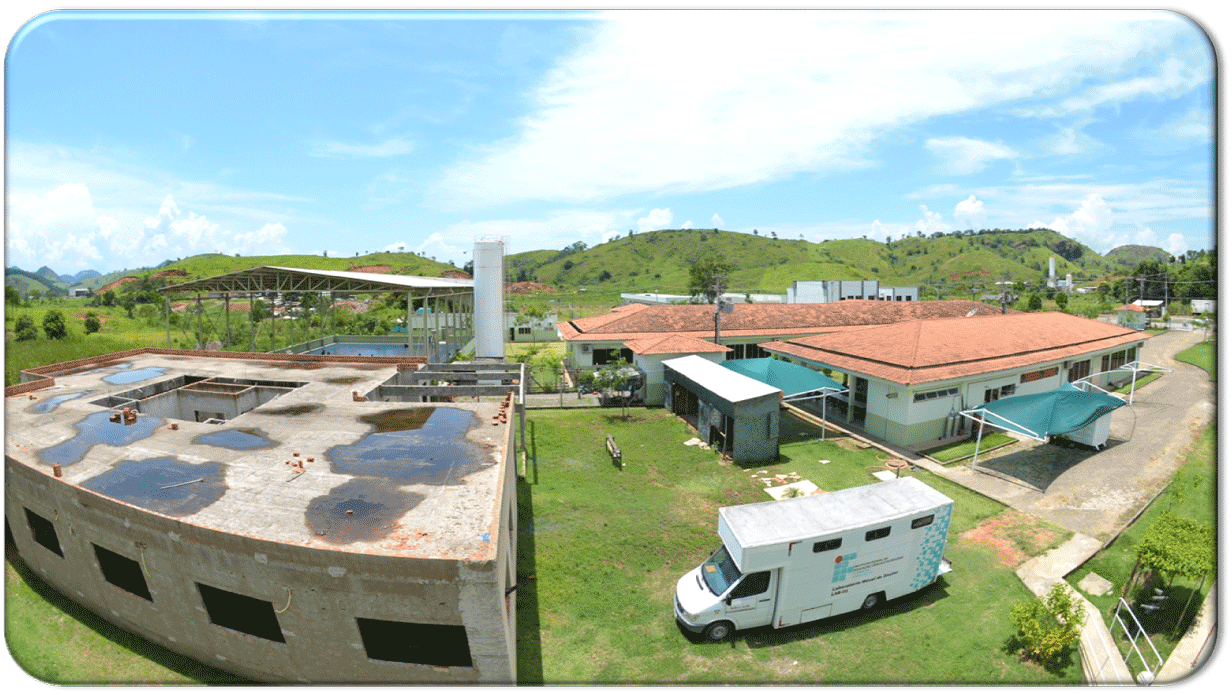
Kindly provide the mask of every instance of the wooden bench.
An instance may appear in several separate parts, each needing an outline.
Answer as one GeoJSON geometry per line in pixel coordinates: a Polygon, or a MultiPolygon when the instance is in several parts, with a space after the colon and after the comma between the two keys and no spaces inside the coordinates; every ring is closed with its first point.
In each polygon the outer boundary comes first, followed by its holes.
{"type": "Polygon", "coordinates": [[[613,464],[623,468],[622,453],[611,434],[606,434],[606,445],[612,460],[613,464]]]}

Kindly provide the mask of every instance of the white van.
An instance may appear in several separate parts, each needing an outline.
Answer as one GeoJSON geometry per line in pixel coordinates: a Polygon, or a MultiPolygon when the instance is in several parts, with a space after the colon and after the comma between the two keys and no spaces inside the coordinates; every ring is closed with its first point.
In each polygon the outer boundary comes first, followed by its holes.
{"type": "Polygon", "coordinates": [[[721,508],[717,527],[723,544],[708,560],[678,580],[674,611],[678,622],[690,632],[702,633],[711,641],[723,640],[734,630],[769,625],[782,628],[872,606],[920,590],[951,569],[943,554],[954,501],[915,478],[906,477],[823,494],[721,508]]]}

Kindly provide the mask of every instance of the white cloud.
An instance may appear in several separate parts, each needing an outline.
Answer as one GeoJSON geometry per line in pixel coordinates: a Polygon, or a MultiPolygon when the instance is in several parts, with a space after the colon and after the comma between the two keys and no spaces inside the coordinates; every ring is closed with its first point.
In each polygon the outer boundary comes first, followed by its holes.
{"type": "Polygon", "coordinates": [[[651,210],[648,215],[637,220],[638,230],[640,232],[652,231],[670,228],[673,217],[671,210],[667,208],[657,208],[651,210]]]}
{"type": "MultiPolygon", "coordinates": [[[[554,212],[539,218],[510,218],[475,221],[466,220],[448,225],[439,233],[443,239],[472,241],[481,238],[500,238],[509,239],[505,253],[516,253],[528,250],[551,248],[561,249],[577,241],[582,241],[588,244],[601,243],[603,235],[613,230],[631,228],[635,213],[627,211],[609,211],[563,210],[554,212]]],[[[474,246],[466,248],[463,252],[469,251],[474,246]]]]}
{"type": "Polygon", "coordinates": [[[414,249],[421,255],[435,256],[441,263],[452,258],[455,262],[462,263],[459,259],[467,249],[447,242],[447,237],[439,232],[431,234],[414,249]]]}
{"type": "MultiPolygon", "coordinates": [[[[1072,12],[1059,21],[1056,12],[929,11],[925,12],[618,12],[598,24],[574,52],[561,58],[529,96],[531,107],[511,138],[476,147],[444,172],[431,199],[443,206],[500,205],[523,200],[596,201],[626,195],[709,191],[784,178],[798,172],[839,172],[869,165],[867,144],[889,130],[933,118],[1033,98],[1052,97],[1083,86],[1073,76],[1083,75],[1089,84],[1114,78],[1130,60],[1148,60],[1172,50],[1179,36],[1193,33],[1192,25],[1170,13],[1072,12]],[[709,44],[740,47],[729,51],[698,51],[680,36],[706,36],[709,44]]],[[[1178,74],[1203,74],[1185,65],[1174,68],[1178,74]]],[[[990,161],[986,155],[967,160],[969,167],[990,161]]],[[[993,149],[994,159],[1010,153],[993,149]]]]}
{"type": "Polygon", "coordinates": [[[319,157],[378,158],[401,155],[411,152],[415,146],[412,140],[402,137],[394,137],[375,144],[356,144],[333,141],[325,141],[314,143],[309,150],[310,156],[319,157]]]}
{"type": "Polygon", "coordinates": [[[1182,256],[1189,250],[1187,242],[1183,234],[1174,233],[1169,235],[1166,244],[1164,248],[1173,256],[1182,256]]]}
{"type": "Polygon", "coordinates": [[[1092,193],[1083,200],[1079,208],[1069,215],[1055,218],[1051,224],[1043,225],[1035,223],[1039,226],[1044,226],[1066,236],[1079,239],[1100,239],[1105,236],[1113,221],[1113,214],[1112,210],[1099,194],[1092,193]]]}
{"type": "Polygon", "coordinates": [[[1013,149],[1000,144],[964,137],[946,137],[942,138],[929,138],[924,145],[942,160],[942,169],[947,173],[955,175],[964,175],[978,172],[987,167],[989,163],[1001,159],[1016,159],[1020,154],[1013,149]]]}
{"type": "Polygon", "coordinates": [[[725,223],[722,217],[716,212],[711,219],[711,223],[713,228],[720,229],[724,227],[725,223]]]}
{"type": "Polygon", "coordinates": [[[601,243],[606,243],[622,236],[621,232],[617,231],[610,231],[603,234],[601,239],[601,243]]]}
{"type": "Polygon", "coordinates": [[[1084,133],[1080,129],[1069,127],[1060,127],[1057,134],[1043,142],[1044,149],[1052,154],[1061,155],[1089,154],[1105,146],[1084,133]]]}
{"type": "Polygon", "coordinates": [[[930,211],[926,205],[920,205],[919,208],[921,212],[922,218],[916,222],[914,230],[923,232],[926,236],[936,232],[946,232],[951,230],[952,226],[944,222],[940,213],[930,211]]]}
{"type": "Polygon", "coordinates": [[[983,201],[977,199],[975,195],[971,195],[966,199],[955,205],[954,216],[956,223],[965,229],[978,230],[982,228],[986,215],[983,201]]]}
{"type": "Polygon", "coordinates": [[[1079,94],[1063,100],[1059,104],[1021,112],[1026,115],[1051,117],[1090,110],[1100,106],[1119,103],[1143,97],[1178,96],[1208,81],[1211,77],[1207,69],[1196,64],[1200,58],[1195,56],[1189,57],[1192,62],[1187,62],[1180,56],[1171,56],[1162,61],[1154,74],[1136,76],[1132,78],[1093,86],[1079,94]]]}
{"type": "Polygon", "coordinates": [[[692,220],[688,220],[680,225],[679,229],[693,229],[694,227],[692,220]]]}

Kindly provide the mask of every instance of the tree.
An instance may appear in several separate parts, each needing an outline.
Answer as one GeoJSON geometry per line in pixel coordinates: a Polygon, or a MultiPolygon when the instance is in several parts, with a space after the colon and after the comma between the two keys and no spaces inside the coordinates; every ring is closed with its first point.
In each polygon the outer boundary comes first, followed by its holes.
{"type": "Polygon", "coordinates": [[[730,273],[733,269],[733,265],[729,262],[716,255],[710,255],[691,264],[689,268],[689,293],[694,296],[705,296],[706,303],[715,304],[726,286],[730,273]]]}
{"type": "Polygon", "coordinates": [[[11,286],[5,286],[5,303],[17,306],[21,306],[21,299],[19,294],[15,288],[11,286]]]}
{"type": "Polygon", "coordinates": [[[88,312],[85,317],[84,322],[85,332],[87,335],[101,331],[101,323],[97,315],[93,312],[88,312]]]}
{"type": "Polygon", "coordinates": [[[590,382],[594,388],[600,392],[604,401],[608,401],[619,398],[622,406],[622,415],[627,414],[625,410],[633,392],[636,388],[636,380],[639,375],[638,371],[625,360],[620,360],[605,365],[592,373],[590,382]]]}
{"type": "Polygon", "coordinates": [[[43,330],[49,339],[63,339],[67,338],[67,330],[63,315],[59,310],[53,309],[47,312],[42,322],[43,330]]]}
{"type": "Polygon", "coordinates": [[[16,337],[18,341],[25,341],[37,339],[37,329],[33,320],[29,315],[23,314],[17,318],[15,326],[16,337]]]}
{"type": "Polygon", "coordinates": [[[1043,303],[1042,297],[1037,293],[1032,293],[1028,298],[1028,302],[1027,306],[1029,311],[1039,311],[1042,309],[1043,303]]]}
{"type": "Polygon", "coordinates": [[[1050,662],[1064,650],[1078,640],[1086,613],[1084,605],[1076,599],[1068,585],[1062,581],[1054,585],[1045,599],[1035,598],[1029,601],[1016,604],[1011,610],[1011,619],[1018,632],[1017,636],[1022,655],[1044,665],[1050,662]]]}
{"type": "Polygon", "coordinates": [[[1067,293],[1063,292],[1058,292],[1054,295],[1053,300],[1059,309],[1063,311],[1067,308],[1069,298],[1067,293]]]}

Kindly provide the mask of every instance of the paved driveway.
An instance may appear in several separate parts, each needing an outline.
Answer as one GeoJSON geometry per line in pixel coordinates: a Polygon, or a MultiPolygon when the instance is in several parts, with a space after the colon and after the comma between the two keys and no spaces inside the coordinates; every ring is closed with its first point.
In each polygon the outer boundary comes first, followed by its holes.
{"type": "Polygon", "coordinates": [[[1098,452],[1046,444],[1001,455],[980,453],[979,467],[988,471],[973,471],[967,466],[945,469],[929,466],[954,481],[1022,511],[1063,527],[1105,541],[1121,531],[1162,489],[1183,460],[1186,452],[1215,416],[1215,386],[1203,369],[1174,360],[1172,356],[1202,340],[1202,332],[1173,331],[1148,339],[1139,357],[1140,361],[1174,370],[1162,378],[1135,391],[1133,403],[1114,411],[1107,448],[1098,452]]]}

